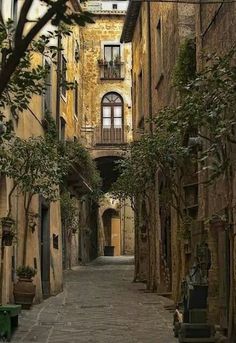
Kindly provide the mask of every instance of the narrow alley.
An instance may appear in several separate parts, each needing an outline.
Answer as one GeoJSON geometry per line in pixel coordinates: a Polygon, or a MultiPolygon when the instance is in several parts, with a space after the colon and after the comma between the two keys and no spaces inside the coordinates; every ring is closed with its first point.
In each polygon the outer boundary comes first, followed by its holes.
{"type": "Polygon", "coordinates": [[[30,311],[23,311],[20,320],[20,325],[11,342],[38,343],[86,343],[92,342],[115,343],[176,343],[172,331],[172,314],[163,307],[171,304],[169,300],[152,293],[145,293],[145,285],[132,283],[133,271],[133,262],[132,257],[101,257],[87,266],[81,266],[65,273],[65,283],[64,292],[48,299],[42,303],[33,307],[30,311]]]}

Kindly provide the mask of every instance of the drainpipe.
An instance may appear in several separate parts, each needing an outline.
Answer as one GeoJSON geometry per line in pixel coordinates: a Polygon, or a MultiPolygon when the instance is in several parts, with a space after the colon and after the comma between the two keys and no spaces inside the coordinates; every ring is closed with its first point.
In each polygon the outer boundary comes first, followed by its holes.
{"type": "MultiPolygon", "coordinates": [[[[152,53],[151,46],[151,7],[150,0],[148,0],[147,5],[147,13],[148,19],[147,17],[148,23],[148,71],[149,75],[148,79],[149,97],[149,118],[151,121],[153,117],[152,110],[152,65],[151,61],[152,63],[151,55],[152,57],[151,51],[152,53]]],[[[150,132],[152,135],[153,131],[153,124],[154,123],[150,122],[150,132]]]]}
{"type": "Polygon", "coordinates": [[[56,121],[57,133],[58,141],[60,138],[60,94],[61,88],[60,90],[61,78],[61,66],[62,52],[61,54],[62,48],[62,39],[60,35],[58,37],[58,44],[57,63],[57,72],[56,91],[56,121]]]}

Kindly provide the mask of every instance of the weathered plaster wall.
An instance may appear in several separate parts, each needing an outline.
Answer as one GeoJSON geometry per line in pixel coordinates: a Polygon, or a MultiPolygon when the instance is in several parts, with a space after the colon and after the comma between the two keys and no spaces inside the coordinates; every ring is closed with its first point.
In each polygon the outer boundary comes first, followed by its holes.
{"type": "MultiPolygon", "coordinates": [[[[197,58],[198,69],[201,70],[205,64],[205,60],[200,58],[202,51],[206,54],[216,53],[222,55],[226,54],[235,45],[236,35],[235,27],[236,25],[236,3],[223,4],[212,4],[199,6],[196,12],[197,44],[197,58]]],[[[236,278],[235,262],[229,261],[226,255],[230,253],[229,244],[226,232],[224,230],[211,227],[207,224],[206,229],[208,237],[208,242],[212,257],[212,266],[209,272],[209,297],[208,301],[209,313],[209,319],[215,323],[220,323],[222,328],[228,327],[227,319],[228,315],[227,313],[229,290],[229,274],[234,280],[234,290],[236,286],[235,282],[236,278]],[[234,274],[229,268],[231,263],[234,263],[234,274]],[[226,242],[224,245],[224,239],[226,242]]],[[[224,214],[227,202],[226,197],[226,188],[224,180],[222,180],[212,187],[199,186],[199,218],[211,218],[212,215],[219,214],[224,214]]],[[[232,188],[235,203],[235,193],[236,185],[234,181],[232,188]]],[[[234,247],[233,257],[233,261],[235,261],[236,252],[234,247]]],[[[235,295],[233,300],[235,312],[236,307],[235,302],[235,295]]],[[[235,225],[233,225],[232,231],[235,232],[235,225]]],[[[235,179],[235,171],[233,171],[234,175],[233,178],[235,179]]]]}
{"type": "Polygon", "coordinates": [[[88,143],[92,144],[96,143],[93,128],[101,126],[101,101],[104,95],[109,92],[116,92],[120,94],[124,101],[124,126],[125,136],[129,142],[132,138],[131,103],[131,47],[129,44],[125,45],[121,45],[121,58],[124,63],[125,72],[124,73],[124,80],[101,80],[101,71],[97,60],[103,58],[103,43],[119,44],[124,17],[123,16],[107,15],[94,16],[95,23],[87,25],[86,27],[81,29],[80,39],[81,43],[81,80],[82,93],[80,99],[81,106],[80,109],[82,116],[82,124],[84,129],[82,135],[88,143]],[[92,127],[91,131],[88,130],[92,127]]]}
{"type": "MultiPolygon", "coordinates": [[[[133,122],[135,139],[138,139],[141,132],[150,130],[150,125],[144,121],[148,118],[157,116],[159,111],[164,107],[176,104],[178,100],[173,86],[172,79],[174,67],[177,59],[181,42],[185,39],[190,37],[194,37],[194,17],[195,11],[194,6],[181,4],[162,4],[155,2],[150,2],[150,29],[149,26],[148,3],[142,4],[135,28],[132,42],[133,46],[133,122]]],[[[135,234],[138,239],[136,250],[140,250],[140,257],[139,266],[140,270],[148,270],[148,265],[154,263],[157,270],[156,275],[160,292],[165,291],[164,280],[162,280],[162,259],[160,247],[162,238],[160,232],[159,201],[158,197],[159,191],[159,181],[157,177],[156,184],[156,188],[153,192],[152,196],[156,205],[152,209],[149,205],[149,210],[155,212],[154,216],[158,242],[156,246],[156,253],[158,257],[155,263],[152,256],[149,262],[150,256],[142,254],[148,244],[145,240],[145,232],[135,234]]],[[[173,210],[171,224],[172,284],[172,296],[175,300],[178,295],[178,287],[185,273],[185,257],[177,247],[177,243],[180,239],[177,234],[177,217],[173,210]]],[[[142,215],[142,210],[138,209],[141,215],[139,219],[141,222],[138,229],[145,231],[145,226],[147,226],[145,219],[146,214],[142,215]]],[[[154,239],[153,234],[151,239],[154,239]]]]}

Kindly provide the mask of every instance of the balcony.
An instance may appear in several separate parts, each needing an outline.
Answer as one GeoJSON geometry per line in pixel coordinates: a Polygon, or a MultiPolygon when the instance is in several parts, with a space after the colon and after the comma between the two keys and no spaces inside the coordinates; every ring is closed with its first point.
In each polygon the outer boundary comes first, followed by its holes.
{"type": "Polygon", "coordinates": [[[100,79],[103,80],[124,80],[125,70],[125,64],[119,60],[107,62],[106,60],[98,60],[98,64],[100,68],[100,79]]]}
{"type": "Polygon", "coordinates": [[[99,126],[101,127],[96,127],[94,133],[95,133],[94,138],[94,145],[107,145],[105,146],[114,145],[122,145],[127,143],[127,140],[124,134],[124,132],[123,128],[106,128],[99,126]]]}

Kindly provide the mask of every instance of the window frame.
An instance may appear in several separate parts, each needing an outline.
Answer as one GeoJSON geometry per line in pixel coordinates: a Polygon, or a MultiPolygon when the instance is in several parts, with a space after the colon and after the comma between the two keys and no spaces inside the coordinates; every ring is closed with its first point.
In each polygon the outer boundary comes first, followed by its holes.
{"type": "Polygon", "coordinates": [[[66,121],[63,116],[60,116],[60,141],[65,142],[66,136],[66,121]]]}
{"type": "Polygon", "coordinates": [[[76,38],[74,45],[74,58],[76,63],[78,63],[80,59],[80,45],[78,40],[76,38]]]}
{"type": "Polygon", "coordinates": [[[123,98],[119,93],[113,92],[108,92],[110,93],[106,93],[102,98],[101,103],[101,128],[102,138],[103,136],[103,130],[105,129],[110,130],[111,136],[116,130],[120,129],[121,131],[121,140],[123,143],[124,139],[124,102],[123,98]],[[109,107],[111,110],[111,116],[110,114],[111,121],[110,128],[108,128],[104,127],[103,120],[105,118],[110,118],[108,117],[104,117],[104,115],[103,111],[104,107],[109,107]],[[119,102],[115,102],[116,98],[114,101],[108,102],[104,102],[105,98],[111,95],[116,96],[120,100],[119,102]],[[114,124],[114,119],[117,118],[121,118],[121,126],[120,128],[116,128],[114,124]],[[120,107],[121,109],[121,116],[116,116],[114,110],[115,107],[120,107]]]}
{"type": "Polygon", "coordinates": [[[79,96],[78,92],[79,92],[78,82],[79,81],[75,80],[74,94],[74,103],[73,101],[74,109],[74,115],[76,118],[77,119],[79,115],[79,96]]]}
{"type": "Polygon", "coordinates": [[[44,59],[44,65],[45,69],[48,65],[49,71],[46,77],[45,78],[45,91],[42,97],[43,102],[42,107],[43,105],[43,113],[45,116],[47,109],[49,113],[52,113],[52,64],[46,59],[44,59]],[[47,97],[49,101],[49,108],[47,108],[47,97]],[[48,85],[47,83],[48,81],[48,85]]]}
{"type": "Polygon", "coordinates": [[[64,101],[66,101],[67,95],[67,89],[65,85],[63,85],[63,82],[67,82],[67,60],[64,54],[62,54],[61,57],[61,87],[61,97],[62,97],[64,101]]]}
{"type": "Polygon", "coordinates": [[[157,77],[156,89],[158,89],[160,84],[164,77],[163,64],[163,46],[162,27],[162,21],[160,17],[157,22],[156,31],[156,56],[157,64],[156,62],[157,68],[157,73],[156,77],[157,77]]]}

